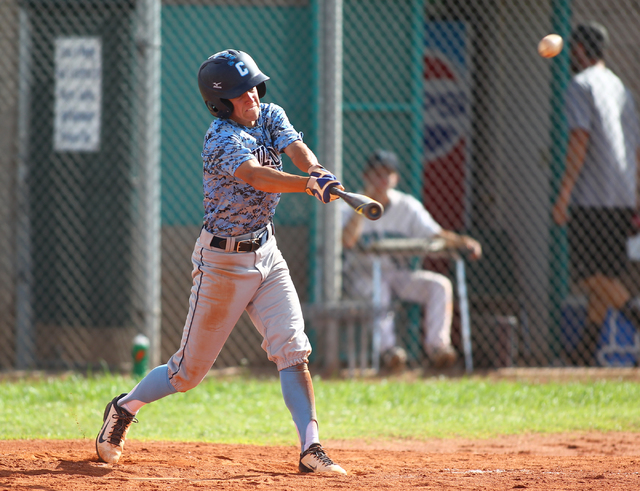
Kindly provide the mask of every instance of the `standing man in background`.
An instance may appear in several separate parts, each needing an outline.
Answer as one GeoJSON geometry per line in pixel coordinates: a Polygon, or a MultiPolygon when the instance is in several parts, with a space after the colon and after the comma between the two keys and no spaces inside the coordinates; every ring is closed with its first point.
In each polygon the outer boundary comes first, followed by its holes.
{"type": "Polygon", "coordinates": [[[607,31],[602,25],[592,22],[579,25],[572,32],[570,45],[572,70],[575,74],[566,92],[566,115],[570,133],[567,147],[566,167],[557,199],[553,208],[553,218],[556,224],[569,226],[568,230],[572,275],[588,296],[587,319],[583,336],[573,355],[573,361],[596,365],[596,350],[602,324],[610,307],[621,310],[623,314],[633,317],[633,307],[630,293],[618,278],[626,263],[626,239],[632,230],[632,219],[637,208],[638,164],[640,157],[640,132],[637,113],[632,95],[619,78],[605,65],[604,56],[609,40],[607,31]]]}
{"type": "MultiPolygon", "coordinates": [[[[351,296],[370,298],[372,294],[371,261],[357,249],[378,240],[389,238],[406,238],[443,239],[447,247],[467,251],[472,259],[479,259],[482,253],[481,246],[475,239],[442,228],[418,200],[410,195],[397,190],[399,161],[395,153],[384,150],[377,150],[367,160],[363,174],[364,194],[381,203],[386,211],[378,221],[366,220],[350,208],[344,206],[343,246],[346,250],[345,265],[345,286],[351,296]]],[[[452,367],[458,355],[451,344],[451,328],[453,309],[453,292],[451,280],[444,275],[430,271],[412,269],[400,259],[385,256],[382,261],[381,307],[390,310],[393,294],[402,300],[421,304],[425,307],[424,324],[424,348],[431,366],[438,369],[452,367]]],[[[384,362],[392,368],[400,362],[396,357],[402,357],[397,346],[393,314],[389,311],[381,323],[381,350],[384,362]]]]}
{"type": "Polygon", "coordinates": [[[263,338],[262,347],[279,371],[283,396],[297,429],[300,443],[299,471],[304,472],[347,474],[343,468],[331,461],[320,444],[312,381],[308,368],[308,358],[312,348],[305,333],[301,306],[286,263],[277,245],[272,220],[282,192],[307,192],[326,204],[336,198],[329,191],[334,185],[343,188],[335,176],[322,167],[289,121],[283,109],[275,104],[259,103],[266,92],[266,77],[247,53],[230,49],[212,55],[201,65],[198,75],[199,88],[207,108],[215,118],[205,135],[203,150],[204,223],[193,253],[193,283],[186,322],[180,347],[167,364],[155,368],[129,392],[116,397],[106,406],[103,425],[96,439],[96,448],[99,459],[108,463],[117,463],[122,453],[127,433],[139,410],[145,405],[177,392],[185,392],[197,386],[210,370],[228,337],[245,309],[263,338]],[[287,154],[297,168],[310,176],[299,176],[283,172],[281,153],[287,154]]]}

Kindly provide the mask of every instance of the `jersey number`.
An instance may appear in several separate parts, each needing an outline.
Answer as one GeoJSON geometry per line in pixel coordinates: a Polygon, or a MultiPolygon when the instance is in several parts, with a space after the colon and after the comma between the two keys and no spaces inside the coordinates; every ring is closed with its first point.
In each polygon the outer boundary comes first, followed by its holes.
{"type": "Polygon", "coordinates": [[[249,70],[244,66],[244,62],[238,62],[235,66],[242,77],[246,76],[249,72],[249,70]]]}

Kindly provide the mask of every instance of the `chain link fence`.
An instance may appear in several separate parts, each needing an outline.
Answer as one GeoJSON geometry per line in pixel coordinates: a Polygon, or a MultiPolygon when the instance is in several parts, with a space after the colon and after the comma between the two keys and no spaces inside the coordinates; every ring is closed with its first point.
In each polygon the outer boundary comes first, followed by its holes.
{"type": "MultiPolygon", "coordinates": [[[[0,369],[84,369],[91,367],[130,368],[132,337],[143,332],[151,339],[152,364],[166,360],[180,344],[191,284],[191,252],[202,221],[201,144],[211,118],[200,98],[195,78],[199,64],[212,53],[231,47],[250,53],[270,79],[265,101],[283,105],[296,128],[329,169],[337,170],[347,190],[363,192],[366,161],[376,148],[393,152],[398,160],[396,189],[418,200],[443,229],[476,239],[482,246],[482,257],[418,251],[372,255],[364,242],[332,259],[331,227],[342,226],[341,202],[321,206],[306,195],[283,195],[275,220],[277,235],[308,317],[308,333],[314,347],[313,362],[323,366],[334,356],[342,366],[378,365],[377,353],[391,345],[403,348],[409,367],[428,366],[425,321],[438,310],[419,286],[393,287],[383,309],[377,296],[386,292],[389,259],[415,273],[424,269],[451,279],[451,333],[441,335],[457,353],[457,366],[478,369],[510,366],[635,365],[638,345],[631,306],[639,291],[639,265],[595,226],[577,238],[570,224],[556,225],[552,211],[562,183],[571,131],[564,100],[572,79],[569,36],[579,22],[597,20],[609,30],[610,42],[604,61],[639,100],[640,6],[630,0],[469,1],[377,0],[273,0],[230,2],[215,0],[6,0],[0,4],[0,187],[0,369]],[[582,244],[595,235],[602,250],[622,260],[622,271],[613,279],[582,281],[574,266],[582,244]],[[535,51],[539,40],[552,31],[565,39],[560,55],[546,60],[535,51]],[[341,162],[327,161],[327,125],[335,130],[341,162]],[[345,271],[329,306],[326,284],[343,259],[345,271]],[[327,107],[326,82],[337,83],[338,112],[327,107]],[[378,337],[376,326],[393,317],[394,340],[378,337]],[[326,46],[336,46],[337,65],[327,67],[326,46]],[[326,344],[332,326],[338,333],[326,344]],[[326,15],[329,3],[337,15],[326,15]]],[[[216,367],[267,364],[259,335],[244,316],[219,356],[216,367]]],[[[411,237],[411,228],[397,221],[395,230],[377,238],[411,237]]],[[[633,235],[632,209],[620,228],[633,235]]],[[[295,172],[289,160],[284,169],[295,172]]]]}

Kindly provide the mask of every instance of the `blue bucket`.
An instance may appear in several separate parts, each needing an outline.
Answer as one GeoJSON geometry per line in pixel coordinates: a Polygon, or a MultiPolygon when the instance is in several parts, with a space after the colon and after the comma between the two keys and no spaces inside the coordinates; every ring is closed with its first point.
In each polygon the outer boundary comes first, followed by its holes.
{"type": "Polygon", "coordinates": [[[599,340],[597,357],[599,364],[603,366],[626,367],[631,367],[636,366],[638,355],[638,346],[636,342],[636,328],[627,318],[618,311],[614,309],[609,309],[601,330],[600,340],[599,340]]]}

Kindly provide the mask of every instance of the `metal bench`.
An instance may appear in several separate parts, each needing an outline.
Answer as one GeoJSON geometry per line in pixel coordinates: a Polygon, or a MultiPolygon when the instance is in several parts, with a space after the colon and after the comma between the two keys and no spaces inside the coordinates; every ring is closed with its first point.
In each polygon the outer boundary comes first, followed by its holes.
{"type": "Polygon", "coordinates": [[[374,349],[370,350],[368,346],[376,344],[374,327],[374,322],[377,315],[381,314],[379,306],[375,306],[373,302],[349,300],[344,300],[339,302],[329,303],[303,304],[303,313],[305,320],[320,328],[324,335],[324,356],[323,371],[329,375],[334,374],[339,367],[340,342],[339,337],[340,329],[344,328],[346,333],[346,346],[348,377],[355,377],[357,363],[359,358],[360,373],[364,374],[369,367],[376,373],[379,369],[379,352],[374,349]],[[356,334],[357,326],[360,326],[359,351],[356,340],[356,334]]]}

